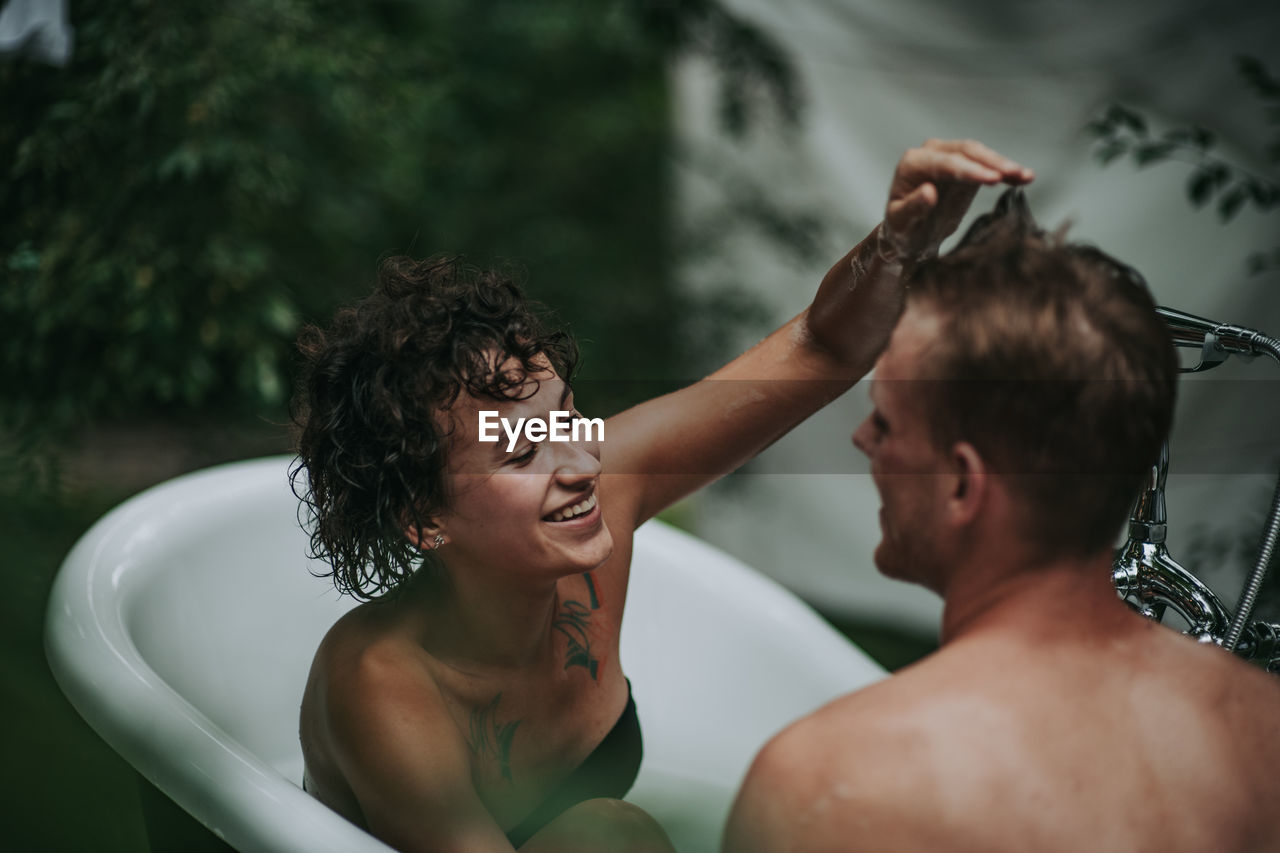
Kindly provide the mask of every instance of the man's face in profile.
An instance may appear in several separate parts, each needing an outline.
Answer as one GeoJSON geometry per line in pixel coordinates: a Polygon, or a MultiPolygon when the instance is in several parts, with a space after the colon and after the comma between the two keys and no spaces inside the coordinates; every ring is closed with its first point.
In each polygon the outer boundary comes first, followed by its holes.
{"type": "Polygon", "coordinates": [[[880,513],[881,539],[874,553],[875,565],[888,577],[918,583],[940,592],[942,560],[937,547],[944,486],[941,475],[946,458],[933,444],[923,395],[931,384],[922,380],[930,376],[925,346],[939,327],[936,317],[930,311],[909,307],[902,317],[877,365],[869,391],[874,410],[853,434],[853,444],[870,459],[871,472],[882,502],[880,513]]]}

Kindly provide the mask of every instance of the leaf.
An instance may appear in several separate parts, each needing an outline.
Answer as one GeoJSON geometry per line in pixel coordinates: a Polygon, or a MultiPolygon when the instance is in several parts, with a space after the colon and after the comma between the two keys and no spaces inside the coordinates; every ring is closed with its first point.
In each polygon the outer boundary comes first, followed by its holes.
{"type": "Polygon", "coordinates": [[[48,119],[55,121],[63,121],[72,122],[76,121],[81,117],[83,110],[82,104],[75,101],[60,101],[52,105],[49,109],[48,114],[48,119]]]}
{"type": "Polygon", "coordinates": [[[288,301],[277,294],[270,298],[262,317],[268,328],[282,335],[290,336],[296,333],[299,323],[296,313],[288,301]]]}
{"type": "Polygon", "coordinates": [[[1256,206],[1266,211],[1280,202],[1280,186],[1267,183],[1257,179],[1250,179],[1246,185],[1250,197],[1256,206]]]}
{"type": "Polygon", "coordinates": [[[1087,133],[1099,138],[1108,138],[1114,136],[1114,126],[1108,121],[1101,119],[1096,119],[1087,123],[1085,129],[1087,133]]]}
{"type": "Polygon", "coordinates": [[[1127,140],[1118,138],[1113,139],[1102,145],[1095,151],[1095,156],[1103,166],[1110,163],[1127,152],[1129,148],[1129,144],[1127,140]]]}
{"type": "Polygon", "coordinates": [[[1187,190],[1189,199],[1195,207],[1203,207],[1215,190],[1217,184],[1212,168],[1201,166],[1189,177],[1187,190]]]}
{"type": "Polygon", "coordinates": [[[179,174],[189,182],[199,174],[201,163],[199,155],[190,145],[184,143],[163,159],[157,168],[157,176],[162,179],[169,179],[179,174]]]}
{"type": "Polygon", "coordinates": [[[1247,268],[1250,275],[1256,275],[1275,270],[1280,270],[1280,247],[1276,247],[1270,253],[1260,252],[1252,253],[1247,260],[1247,268]]]}
{"type": "Polygon", "coordinates": [[[22,241],[11,253],[6,260],[5,264],[8,270],[15,273],[23,272],[33,273],[39,270],[41,260],[39,251],[35,249],[29,241],[22,241]]]}
{"type": "Polygon", "coordinates": [[[1189,129],[1191,143],[1202,151],[1206,151],[1215,144],[1216,139],[1215,135],[1210,131],[1200,126],[1194,126],[1189,129]]]}
{"type": "Polygon", "coordinates": [[[1137,113],[1118,104],[1111,106],[1111,114],[1117,123],[1130,129],[1136,134],[1140,136],[1145,136],[1147,132],[1147,125],[1145,120],[1137,113]]]}
{"type": "Polygon", "coordinates": [[[1237,55],[1236,60],[1237,71],[1249,86],[1255,90],[1262,97],[1272,99],[1280,98],[1280,82],[1271,76],[1263,63],[1255,57],[1244,55],[1237,55]]]}
{"type": "Polygon", "coordinates": [[[1134,150],[1134,159],[1139,166],[1146,166],[1168,158],[1177,147],[1175,143],[1167,141],[1161,142],[1147,142],[1139,144],[1134,150]]]}
{"type": "Polygon", "coordinates": [[[1249,196],[1244,186],[1238,184],[1233,187],[1218,201],[1218,213],[1224,222],[1230,221],[1239,211],[1249,196]]]}
{"type": "Polygon", "coordinates": [[[254,389],[261,400],[268,402],[278,402],[284,398],[284,384],[275,359],[271,351],[264,348],[258,350],[255,354],[252,362],[254,373],[254,389]]]}

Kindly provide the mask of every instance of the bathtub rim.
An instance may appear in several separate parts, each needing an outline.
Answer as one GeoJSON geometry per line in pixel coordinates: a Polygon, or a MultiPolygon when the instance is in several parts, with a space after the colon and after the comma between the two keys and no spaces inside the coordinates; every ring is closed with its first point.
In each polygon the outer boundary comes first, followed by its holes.
{"type": "MultiPolygon", "coordinates": [[[[58,686],[89,725],[144,778],[222,840],[242,850],[386,851],[391,849],[303,792],[292,771],[257,754],[213,721],[154,670],[134,642],[125,614],[130,606],[129,591],[119,585],[143,583],[153,569],[137,570],[139,558],[129,553],[138,547],[146,564],[145,544],[166,521],[195,512],[217,512],[218,505],[264,494],[267,482],[292,497],[286,474],[296,457],[276,456],[219,465],[165,481],[130,498],[104,515],[77,541],[59,569],[48,600],[44,633],[46,656],[58,686]],[[280,820],[281,809],[306,820],[280,820]],[[142,712],[149,715],[143,726],[135,718],[142,712]],[[181,763],[172,760],[173,753],[186,757],[181,763]]],[[[654,520],[646,524],[651,549],[667,553],[701,547],[711,564],[705,582],[730,572],[742,595],[756,602],[768,601],[770,620],[781,626],[796,625],[816,635],[833,671],[849,677],[849,690],[861,685],[869,658],[818,616],[812,608],[775,581],[701,539],[654,520]]]]}
{"type": "Polygon", "coordinates": [[[45,655],[56,682],[78,713],[107,744],[148,781],[225,842],[240,850],[309,850],[360,853],[392,849],[315,800],[277,769],[215,723],[155,673],[135,645],[118,607],[101,613],[102,586],[116,586],[131,563],[128,553],[142,527],[202,503],[211,505],[259,490],[268,472],[282,473],[295,457],[278,456],[229,463],[185,474],[146,489],[108,512],[79,539],[60,566],[48,599],[44,636],[45,655]],[[280,809],[307,814],[307,821],[280,821],[280,809]],[[217,780],[217,796],[210,796],[208,779],[217,780]],[[188,757],[176,763],[166,755],[173,751],[188,757]],[[144,725],[130,720],[139,713],[148,714],[144,725]]]}

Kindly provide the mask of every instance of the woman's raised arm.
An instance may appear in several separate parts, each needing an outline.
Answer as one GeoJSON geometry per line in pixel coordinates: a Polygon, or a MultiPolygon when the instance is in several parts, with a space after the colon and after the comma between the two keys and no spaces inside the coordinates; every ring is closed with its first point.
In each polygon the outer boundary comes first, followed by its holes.
{"type": "Polygon", "coordinates": [[[867,372],[886,343],[901,308],[903,283],[915,262],[936,252],[942,240],[956,229],[980,185],[1028,183],[1032,172],[975,141],[930,141],[903,154],[893,176],[884,221],[826,273],[810,306],[754,347],[708,377],[691,386],[634,407],[608,420],[602,453],[611,501],[624,501],[637,525],[677,500],[743,464],[818,409],[837,397],[867,372]]]}

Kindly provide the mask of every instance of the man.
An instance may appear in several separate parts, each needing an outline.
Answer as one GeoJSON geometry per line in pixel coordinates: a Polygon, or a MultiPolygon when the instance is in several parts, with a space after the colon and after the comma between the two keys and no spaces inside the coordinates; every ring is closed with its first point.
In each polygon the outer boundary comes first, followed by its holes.
{"type": "Polygon", "coordinates": [[[921,262],[910,282],[903,314],[877,367],[870,394],[875,409],[852,438],[867,457],[883,504],[876,564],[885,575],[924,585],[945,598],[939,651],[884,681],[835,701],[777,735],[755,760],[733,809],[724,843],[728,852],[849,850],[1098,851],[1251,851],[1280,849],[1280,683],[1215,646],[1202,645],[1132,613],[1110,586],[1112,547],[1172,421],[1177,365],[1171,342],[1139,275],[1093,248],[1060,243],[1035,227],[1019,191],[1009,191],[949,255],[921,262]]]}

